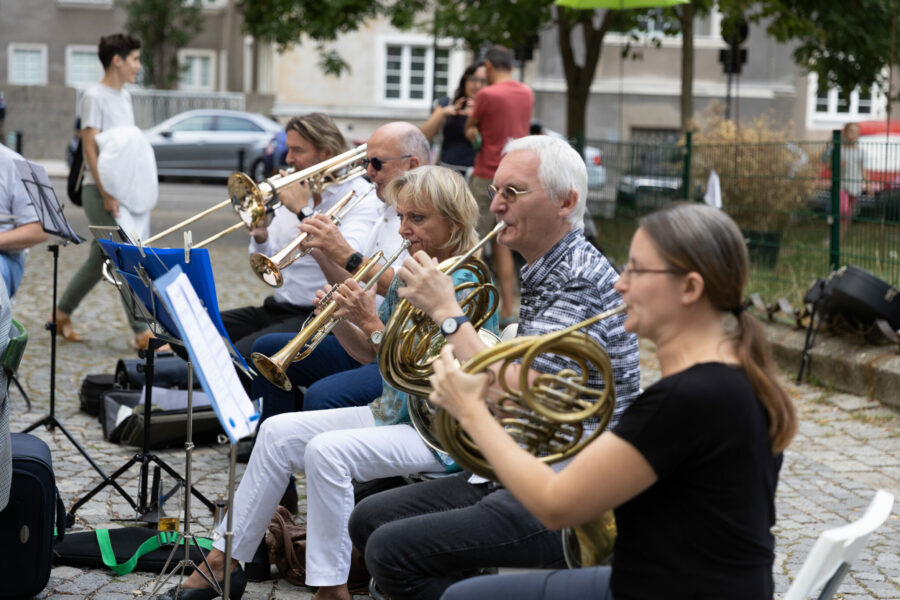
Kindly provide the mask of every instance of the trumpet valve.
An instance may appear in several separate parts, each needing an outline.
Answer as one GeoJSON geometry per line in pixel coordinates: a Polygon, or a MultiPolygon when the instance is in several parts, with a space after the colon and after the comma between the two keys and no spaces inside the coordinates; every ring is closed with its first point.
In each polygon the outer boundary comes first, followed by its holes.
{"type": "Polygon", "coordinates": [[[274,385],[285,391],[290,391],[292,388],[292,384],[286,373],[280,360],[276,358],[271,358],[261,353],[255,352],[250,356],[254,365],[264,377],[274,385]]]}
{"type": "Polygon", "coordinates": [[[280,269],[276,263],[268,257],[261,253],[255,253],[250,258],[250,264],[257,276],[265,283],[273,287],[281,287],[283,283],[283,277],[280,269]]]}

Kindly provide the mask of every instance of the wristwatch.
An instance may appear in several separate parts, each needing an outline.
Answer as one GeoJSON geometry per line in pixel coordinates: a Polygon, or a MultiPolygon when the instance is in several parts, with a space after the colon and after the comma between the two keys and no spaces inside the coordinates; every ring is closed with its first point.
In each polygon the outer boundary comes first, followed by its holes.
{"type": "Polygon", "coordinates": [[[441,332],[444,337],[451,335],[457,331],[460,325],[469,321],[468,317],[464,315],[447,318],[441,324],[441,332]]]}
{"type": "Polygon", "coordinates": [[[375,331],[371,334],[369,338],[371,343],[376,346],[380,344],[383,337],[384,329],[375,331]]]}
{"type": "Polygon", "coordinates": [[[297,214],[298,220],[302,222],[306,218],[315,214],[315,209],[308,205],[301,208],[297,214]]]}
{"type": "Polygon", "coordinates": [[[347,260],[345,267],[346,270],[351,273],[354,273],[361,263],[364,258],[362,254],[358,252],[353,252],[347,260]]]}

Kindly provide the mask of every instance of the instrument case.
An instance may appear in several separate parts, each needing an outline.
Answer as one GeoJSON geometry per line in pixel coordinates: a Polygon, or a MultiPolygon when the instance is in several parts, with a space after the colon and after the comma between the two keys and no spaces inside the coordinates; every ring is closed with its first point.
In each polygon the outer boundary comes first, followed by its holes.
{"type": "Polygon", "coordinates": [[[827,299],[824,309],[825,314],[843,314],[851,320],[864,325],[870,324],[878,318],[884,318],[894,330],[900,329],[900,292],[895,288],[871,273],[855,265],[847,265],[833,274],[825,285],[824,293],[827,299]]]}
{"type": "MultiPolygon", "coordinates": [[[[110,390],[103,395],[103,408],[101,412],[101,422],[105,438],[110,442],[141,447],[143,442],[144,420],[144,410],[141,391],[110,390]],[[125,407],[129,415],[123,419],[118,417],[125,407]]],[[[184,390],[184,407],[168,410],[157,410],[151,403],[150,432],[149,448],[163,448],[183,445],[186,439],[187,423],[187,392],[184,390]]],[[[217,417],[211,406],[195,407],[193,409],[193,443],[198,445],[214,442],[222,430],[217,417]]]]}
{"type": "Polygon", "coordinates": [[[0,579],[0,597],[5,598],[36,595],[45,588],[50,576],[54,543],[63,538],[65,531],[65,510],[56,486],[50,450],[45,442],[31,434],[11,433],[11,442],[13,461],[13,473],[9,504],[0,514],[0,579]]]}

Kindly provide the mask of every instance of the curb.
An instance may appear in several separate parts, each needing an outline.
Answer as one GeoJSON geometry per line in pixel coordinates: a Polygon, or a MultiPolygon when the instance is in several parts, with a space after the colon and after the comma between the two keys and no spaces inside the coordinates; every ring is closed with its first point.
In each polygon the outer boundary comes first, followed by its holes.
{"type": "MultiPolygon", "coordinates": [[[[889,344],[879,345],[868,344],[851,336],[838,336],[820,331],[809,353],[809,362],[804,373],[804,381],[816,380],[823,385],[831,387],[836,390],[864,396],[878,401],[884,405],[900,409],[900,349],[889,344]]],[[[773,358],[780,368],[795,378],[800,367],[806,334],[806,330],[779,323],[760,320],[765,332],[773,358]]]]}

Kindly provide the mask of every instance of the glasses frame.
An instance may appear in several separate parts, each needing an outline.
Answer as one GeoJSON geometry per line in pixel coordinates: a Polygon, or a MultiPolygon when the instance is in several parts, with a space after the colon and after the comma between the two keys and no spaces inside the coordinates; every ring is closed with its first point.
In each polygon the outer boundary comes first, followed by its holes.
{"type": "Polygon", "coordinates": [[[526,195],[542,189],[541,188],[526,190],[518,190],[513,186],[507,184],[498,189],[497,187],[490,183],[487,187],[487,194],[490,201],[492,202],[497,194],[500,194],[504,201],[510,204],[515,203],[520,196],[526,195]],[[511,198],[507,195],[506,191],[510,191],[513,197],[511,198]]]}
{"type": "Polygon", "coordinates": [[[385,163],[390,161],[410,158],[414,155],[408,154],[405,155],[386,158],[375,157],[362,159],[361,163],[364,169],[367,169],[370,163],[374,171],[378,172],[382,170],[385,163]]]}
{"type": "Polygon", "coordinates": [[[650,274],[660,274],[685,275],[686,273],[682,270],[670,268],[652,269],[633,268],[626,264],[626,265],[619,274],[620,279],[631,280],[633,275],[650,274]]]}

